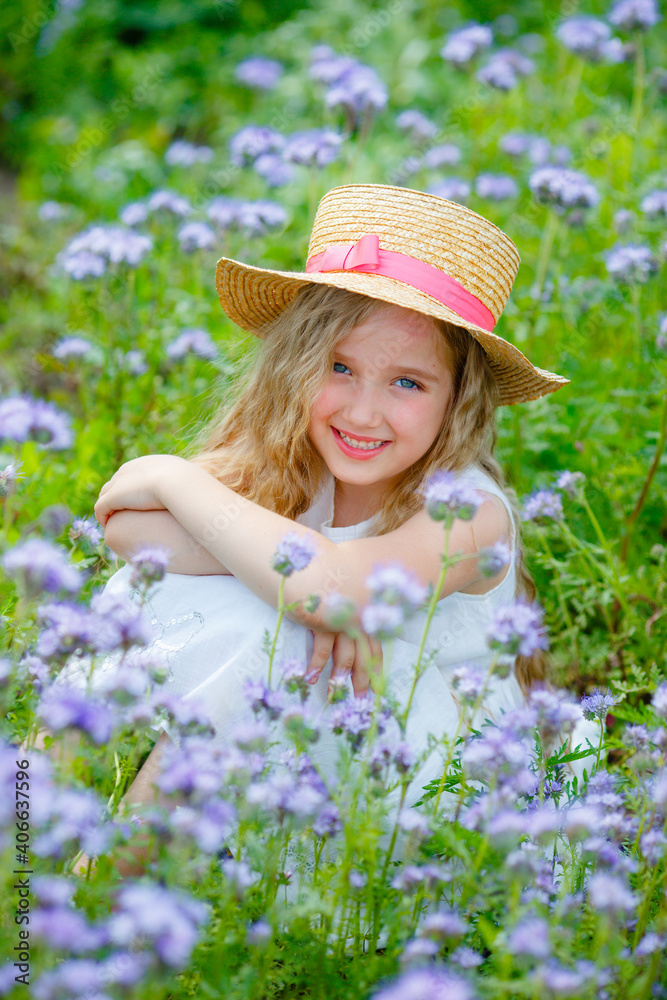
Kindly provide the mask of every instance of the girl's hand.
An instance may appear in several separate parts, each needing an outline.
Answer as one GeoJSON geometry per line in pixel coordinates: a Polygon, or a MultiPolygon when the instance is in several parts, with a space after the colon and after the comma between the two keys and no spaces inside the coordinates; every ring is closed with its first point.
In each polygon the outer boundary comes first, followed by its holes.
{"type": "Polygon", "coordinates": [[[186,460],[176,456],[164,455],[150,455],[135,459],[123,464],[107,483],[102,486],[94,511],[98,521],[104,528],[113,513],[122,510],[153,510],[166,509],[160,497],[161,484],[167,475],[171,478],[178,477],[180,482],[189,464],[186,460]]]}
{"type": "Polygon", "coordinates": [[[333,666],[331,679],[351,677],[355,696],[361,696],[367,693],[370,681],[371,673],[376,674],[382,671],[382,647],[380,642],[364,633],[357,641],[343,632],[335,633],[331,632],[313,631],[314,643],[313,651],[306,676],[309,683],[316,684],[329,657],[333,655],[333,666]]]}

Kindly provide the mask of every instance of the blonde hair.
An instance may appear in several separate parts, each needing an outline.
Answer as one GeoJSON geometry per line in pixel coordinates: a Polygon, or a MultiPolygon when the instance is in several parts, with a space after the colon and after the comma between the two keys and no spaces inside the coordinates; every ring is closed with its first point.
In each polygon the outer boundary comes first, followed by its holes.
{"type": "MultiPolygon", "coordinates": [[[[306,286],[277,318],[264,328],[256,364],[238,383],[231,408],[226,403],[193,444],[190,460],[251,501],[293,519],[307,510],[329,470],[308,436],[312,405],[330,376],[335,346],[376,310],[387,303],[333,287],[313,284],[306,286]]],[[[498,396],[496,381],[482,348],[465,329],[433,318],[434,325],[442,332],[442,355],[453,375],[453,392],[440,429],[428,451],[402,474],[399,483],[386,489],[371,533],[376,536],[393,531],[424,506],[419,487],[426,476],[440,468],[458,472],[473,464],[483,469],[506,494],[515,514],[518,592],[532,600],[537,592],[523,561],[518,534],[519,521],[516,501],[493,454],[496,441],[495,412],[498,396]]],[[[517,657],[516,676],[524,690],[545,676],[545,658],[540,654],[531,658],[517,657]]]]}

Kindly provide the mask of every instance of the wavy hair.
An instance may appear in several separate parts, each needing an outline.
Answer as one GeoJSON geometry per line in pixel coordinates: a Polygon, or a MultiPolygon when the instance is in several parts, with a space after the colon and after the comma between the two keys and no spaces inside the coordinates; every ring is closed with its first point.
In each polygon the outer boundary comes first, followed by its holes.
{"type": "MultiPolygon", "coordinates": [[[[336,345],[385,302],[329,286],[306,285],[284,311],[263,329],[256,364],[237,382],[231,407],[226,402],[192,444],[190,459],[223,483],[250,500],[293,520],[308,509],[329,470],[308,436],[312,404],[330,377],[336,345]]],[[[505,493],[516,517],[517,591],[532,601],[537,591],[526,568],[520,541],[517,503],[493,454],[496,442],[495,412],[498,396],[496,381],[481,345],[464,329],[441,320],[432,320],[442,334],[442,358],[452,370],[453,392],[439,432],[427,452],[403,473],[399,482],[386,489],[371,533],[375,536],[393,531],[424,506],[419,488],[425,477],[440,468],[458,472],[473,464],[483,469],[505,493]]],[[[545,678],[545,657],[540,653],[530,658],[517,657],[516,675],[524,691],[545,678]]]]}

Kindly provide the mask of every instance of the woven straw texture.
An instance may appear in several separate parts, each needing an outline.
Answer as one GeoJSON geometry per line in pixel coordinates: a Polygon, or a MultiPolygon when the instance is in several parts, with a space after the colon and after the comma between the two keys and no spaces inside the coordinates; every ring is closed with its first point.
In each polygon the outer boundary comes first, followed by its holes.
{"type": "MultiPolygon", "coordinates": [[[[381,249],[403,253],[434,266],[457,281],[485,305],[497,321],[507,301],[520,261],[516,246],[501,230],[478,214],[458,204],[426,193],[387,185],[357,184],[334,188],[323,197],[316,214],[308,252],[309,258],[330,246],[352,244],[368,233],[378,233],[381,249]]],[[[216,286],[223,310],[238,326],[261,337],[262,327],[277,316],[305,284],[315,283],[335,286],[439,318],[467,329],[484,349],[499,386],[500,405],[532,400],[561,388],[569,380],[535,367],[512,343],[461,318],[458,314],[428,294],[395,279],[378,274],[344,270],[324,273],[284,272],[255,267],[227,258],[219,259],[216,270],[216,286]]]]}

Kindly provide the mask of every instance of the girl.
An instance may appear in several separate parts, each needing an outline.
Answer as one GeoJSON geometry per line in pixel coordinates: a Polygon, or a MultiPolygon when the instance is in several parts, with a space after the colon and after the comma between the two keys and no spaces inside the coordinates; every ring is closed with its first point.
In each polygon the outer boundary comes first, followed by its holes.
{"type": "MultiPolygon", "coordinates": [[[[568,380],[533,366],[515,347],[492,332],[508,297],[520,261],[515,245],[497,227],[465,207],[425,193],[383,185],[350,185],[330,190],[318,207],[304,273],[283,273],[222,258],[217,265],[216,284],[223,309],[234,322],[264,339],[258,362],[230,411],[213,422],[192,459],[157,454],[127,462],[102,488],[95,510],[111,549],[126,559],[143,543],[160,543],[172,550],[167,575],[150,595],[156,646],[166,653],[174,693],[204,701],[221,741],[249,711],[242,692],[245,678],[266,679],[265,631],[274,632],[280,577],[270,563],[286,533],[294,531],[317,552],[308,566],[284,580],[284,602],[297,605],[281,629],[278,652],[307,664],[315,704],[325,704],[332,662],[335,675],[350,674],[355,693],[362,695],[370,683],[362,643],[330,629],[323,599],[316,609],[308,599],[341,592],[359,607],[370,600],[365,580],[378,564],[399,563],[424,585],[437,585],[445,532],[425,511],[419,485],[435,470],[448,470],[472,483],[484,499],[472,521],[454,521],[449,552],[467,555],[447,573],[426,647],[426,666],[412,698],[407,737],[417,751],[456,728],[459,713],[449,684],[452,671],[463,663],[487,667],[491,661],[484,634],[494,610],[519,595],[534,597],[534,588],[521,559],[516,514],[494,456],[494,407],[533,399],[557,389],[568,380]],[[481,548],[504,540],[511,550],[508,564],[489,580],[475,558],[481,548]]],[[[425,612],[414,615],[390,649],[370,639],[370,653],[383,656],[389,691],[404,705],[410,694],[425,612]]],[[[485,717],[518,706],[531,683],[545,676],[541,657],[519,658],[507,678],[492,677],[483,708],[485,717]]],[[[161,737],[127,797],[132,803],[147,799],[167,735],[161,737]]],[[[419,798],[423,784],[437,774],[438,759],[432,754],[413,781],[407,805],[419,798]]],[[[130,568],[123,566],[107,584],[108,591],[128,593],[130,568]]]]}

